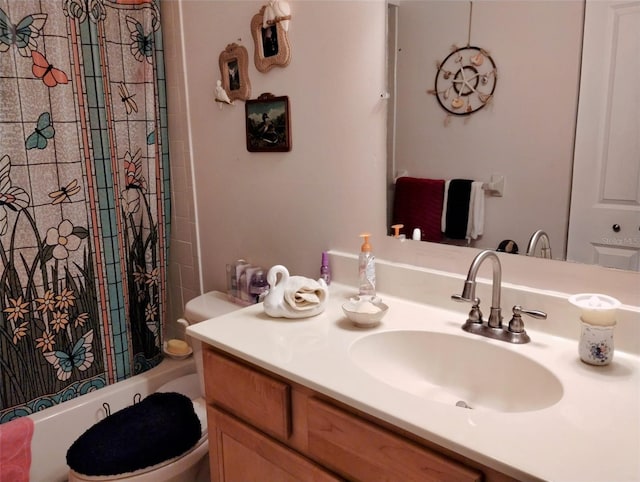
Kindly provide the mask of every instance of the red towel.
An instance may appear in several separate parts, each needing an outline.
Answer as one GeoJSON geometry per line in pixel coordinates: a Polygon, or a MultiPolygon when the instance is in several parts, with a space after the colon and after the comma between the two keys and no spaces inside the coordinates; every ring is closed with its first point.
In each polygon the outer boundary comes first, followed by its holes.
{"type": "Polygon", "coordinates": [[[31,443],[34,427],[33,421],[28,417],[25,416],[0,425],[0,482],[29,482],[29,477],[31,461],[31,443]]]}
{"type": "Polygon", "coordinates": [[[414,228],[419,228],[421,232],[421,241],[438,242],[442,240],[441,225],[445,180],[402,177],[397,179],[395,186],[393,217],[393,224],[403,224],[404,228],[399,231],[410,239],[414,228]]]}

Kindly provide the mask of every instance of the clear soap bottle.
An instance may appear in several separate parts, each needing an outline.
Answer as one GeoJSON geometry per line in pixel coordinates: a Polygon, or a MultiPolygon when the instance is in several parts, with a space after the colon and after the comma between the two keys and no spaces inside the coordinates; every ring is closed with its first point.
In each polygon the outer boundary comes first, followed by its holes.
{"type": "Polygon", "coordinates": [[[375,265],[375,256],[373,255],[371,246],[369,242],[370,233],[364,233],[359,236],[364,239],[359,256],[359,292],[360,296],[375,296],[376,292],[375,286],[376,282],[375,265]]]}

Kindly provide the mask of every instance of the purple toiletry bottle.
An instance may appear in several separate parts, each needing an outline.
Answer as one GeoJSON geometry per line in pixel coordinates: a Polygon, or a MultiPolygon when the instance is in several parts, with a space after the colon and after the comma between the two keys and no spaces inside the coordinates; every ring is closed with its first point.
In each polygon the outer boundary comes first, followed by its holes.
{"type": "Polygon", "coordinates": [[[330,286],[331,279],[331,275],[328,260],[328,253],[323,251],[322,255],[322,259],[320,271],[320,278],[324,280],[328,286],[329,284],[330,286]]]}

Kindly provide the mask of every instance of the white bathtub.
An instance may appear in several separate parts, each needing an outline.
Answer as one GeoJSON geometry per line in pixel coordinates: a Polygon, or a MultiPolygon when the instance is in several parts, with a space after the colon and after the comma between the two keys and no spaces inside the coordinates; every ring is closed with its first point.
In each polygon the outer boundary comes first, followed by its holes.
{"type": "Polygon", "coordinates": [[[32,461],[30,475],[30,482],[59,482],[67,480],[68,467],[66,463],[66,453],[71,444],[88,428],[105,417],[106,413],[103,404],[108,402],[111,414],[132,404],[137,401],[156,391],[160,386],[175,378],[195,372],[195,364],[192,357],[183,361],[165,359],[156,367],[144,373],[45,410],[30,416],[35,424],[32,442],[32,461]]]}

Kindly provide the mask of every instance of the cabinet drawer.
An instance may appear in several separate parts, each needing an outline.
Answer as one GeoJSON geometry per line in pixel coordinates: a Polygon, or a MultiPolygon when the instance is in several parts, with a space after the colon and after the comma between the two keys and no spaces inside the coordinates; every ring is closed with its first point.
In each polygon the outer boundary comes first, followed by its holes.
{"type": "Polygon", "coordinates": [[[228,411],[244,419],[256,427],[278,438],[287,439],[291,432],[291,398],[289,385],[257,371],[245,365],[220,355],[206,348],[203,352],[205,371],[205,387],[207,402],[223,407],[228,411]]]}
{"type": "Polygon", "coordinates": [[[210,406],[207,409],[210,446],[211,473],[213,482],[262,482],[267,481],[290,482],[336,482],[340,480],[314,463],[292,450],[255,430],[226,414],[210,406]]]}
{"type": "Polygon", "coordinates": [[[308,445],[309,455],[330,469],[349,478],[370,481],[383,480],[424,481],[482,481],[482,474],[431,450],[427,449],[340,409],[327,404],[312,397],[308,402],[308,445]]]}

